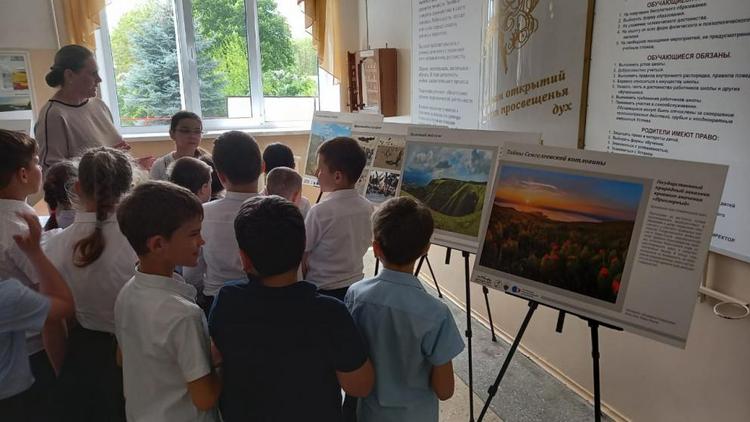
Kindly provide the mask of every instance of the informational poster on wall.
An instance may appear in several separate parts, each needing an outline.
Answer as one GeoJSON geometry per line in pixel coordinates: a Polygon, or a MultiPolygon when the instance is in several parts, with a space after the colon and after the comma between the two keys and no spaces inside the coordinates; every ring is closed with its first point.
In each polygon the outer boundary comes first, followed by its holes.
{"type": "Polygon", "coordinates": [[[31,118],[32,106],[32,93],[29,81],[30,77],[27,54],[23,52],[6,52],[0,51],[0,115],[3,118],[31,118]]]}
{"type": "Polygon", "coordinates": [[[473,281],[518,296],[616,326],[679,347],[685,347],[699,284],[702,279],[713,226],[727,171],[723,165],[639,157],[582,150],[507,143],[502,153],[495,177],[489,221],[483,227],[481,246],[473,273],[473,281]],[[678,200],[675,191],[684,191],[678,200]]]}
{"type": "MultiPolygon", "coordinates": [[[[611,0],[596,3],[586,139],[586,148],[629,154],[709,162],[730,165],[729,173],[712,239],[712,250],[750,263],[750,190],[747,185],[750,178],[750,141],[750,47],[750,2],[744,0],[683,1],[611,0]]],[[[683,193],[675,190],[675,198],[680,199],[683,193]]]]}
{"type": "Polygon", "coordinates": [[[383,116],[379,114],[367,113],[346,113],[326,112],[320,111],[315,113],[312,121],[304,174],[303,180],[305,184],[318,185],[316,174],[317,172],[317,152],[319,147],[325,142],[331,139],[342,136],[351,137],[353,125],[358,122],[365,125],[370,124],[374,124],[378,125],[382,123],[383,116]]]}
{"type": "Polygon", "coordinates": [[[367,164],[355,188],[372,203],[379,204],[395,196],[401,179],[401,169],[404,157],[405,141],[408,131],[409,125],[392,123],[355,123],[352,127],[352,138],[358,142],[365,152],[367,157],[367,164]]]}
{"type": "Polygon", "coordinates": [[[482,96],[480,113],[481,127],[496,130],[541,131],[544,145],[576,148],[583,133],[581,118],[586,109],[582,105],[588,14],[592,2],[585,0],[566,1],[540,0],[492,1],[490,14],[486,23],[482,51],[482,96]]]}
{"type": "Polygon", "coordinates": [[[496,169],[499,147],[508,141],[539,143],[539,134],[527,133],[466,130],[412,126],[407,137],[401,184],[397,195],[417,199],[429,208],[432,213],[435,226],[432,243],[473,253],[478,249],[480,228],[487,217],[492,196],[490,191],[491,179],[496,169]]]}
{"type": "Polygon", "coordinates": [[[412,0],[412,79],[411,114],[413,123],[469,129],[477,129],[479,121],[479,97],[481,34],[484,1],[466,0],[412,0]]]}

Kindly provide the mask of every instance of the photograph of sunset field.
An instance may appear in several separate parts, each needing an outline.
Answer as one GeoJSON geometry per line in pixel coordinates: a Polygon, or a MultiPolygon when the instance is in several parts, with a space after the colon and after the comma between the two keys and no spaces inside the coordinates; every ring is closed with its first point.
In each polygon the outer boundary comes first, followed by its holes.
{"type": "Polygon", "coordinates": [[[498,172],[492,211],[480,259],[480,265],[610,303],[616,303],[639,206],[644,188],[641,183],[543,169],[503,165],[498,172]]]}

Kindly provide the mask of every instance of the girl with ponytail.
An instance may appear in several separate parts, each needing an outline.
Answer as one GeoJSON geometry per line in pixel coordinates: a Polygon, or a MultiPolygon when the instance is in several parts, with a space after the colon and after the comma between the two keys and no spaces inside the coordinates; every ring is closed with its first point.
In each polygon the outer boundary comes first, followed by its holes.
{"type": "Polygon", "coordinates": [[[137,256],[119,229],[114,211],[122,196],[131,189],[135,165],[126,153],[109,147],[98,147],[86,151],[80,159],[74,198],[79,210],[72,225],[48,241],[44,249],[70,286],[75,300],[76,319],[69,322],[67,347],[58,379],[59,393],[54,405],[62,420],[78,421],[125,420],[122,392],[122,372],[115,360],[117,346],[114,335],[114,303],[119,291],[134,274],[137,256]]]}

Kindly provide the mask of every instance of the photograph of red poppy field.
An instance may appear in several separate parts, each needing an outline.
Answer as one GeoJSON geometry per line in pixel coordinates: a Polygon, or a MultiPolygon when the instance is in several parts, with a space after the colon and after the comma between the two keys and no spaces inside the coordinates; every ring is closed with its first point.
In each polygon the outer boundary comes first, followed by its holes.
{"type": "Polygon", "coordinates": [[[612,303],[616,303],[643,188],[642,184],[599,177],[508,165],[503,165],[499,171],[492,211],[480,259],[480,265],[582,295],[612,303]]]}

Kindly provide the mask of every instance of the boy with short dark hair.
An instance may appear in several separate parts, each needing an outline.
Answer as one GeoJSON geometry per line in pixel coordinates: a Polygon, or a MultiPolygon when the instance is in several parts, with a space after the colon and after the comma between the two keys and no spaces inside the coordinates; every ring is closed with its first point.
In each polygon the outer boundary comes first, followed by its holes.
{"type": "MultiPolygon", "coordinates": [[[[285,167],[296,170],[296,163],[293,152],[288,146],[278,142],[268,145],[263,152],[263,162],[265,167],[264,171],[266,174],[266,186],[265,193],[272,194],[268,192],[269,179],[268,178],[273,170],[279,167],[285,167]]],[[[297,205],[305,219],[311,207],[310,201],[300,194],[293,202],[297,205]]],[[[300,193],[301,191],[301,181],[300,183],[300,193]]]]}
{"type": "Polygon", "coordinates": [[[204,214],[202,235],[206,243],[202,249],[197,265],[192,268],[185,267],[183,271],[187,282],[192,285],[203,285],[203,297],[200,304],[206,313],[210,308],[214,298],[226,282],[245,278],[239,256],[239,249],[235,238],[233,222],[238,210],[244,201],[258,195],[258,179],[263,169],[260,150],[254,138],[246,133],[238,131],[230,131],[222,134],[215,140],[213,150],[213,159],[219,179],[226,188],[226,194],[224,198],[204,204],[204,214]]]}
{"type": "Polygon", "coordinates": [[[346,308],[340,301],[318,294],[313,284],[298,280],[297,271],[305,249],[305,227],[301,214],[295,205],[278,196],[252,198],[243,204],[234,222],[241,258],[249,280],[247,284],[229,284],[220,291],[210,317],[210,333],[223,357],[224,388],[220,403],[223,419],[228,422],[253,420],[304,421],[342,421],[340,387],[353,396],[365,396],[370,392],[373,381],[373,369],[365,351],[365,347],[346,308]]]}
{"type": "Polygon", "coordinates": [[[276,167],[268,173],[266,181],[266,191],[268,195],[277,195],[282,197],[293,203],[296,203],[301,194],[302,182],[302,178],[297,172],[290,168],[286,167],[276,167]]]}
{"type": "Polygon", "coordinates": [[[307,232],[306,257],[303,271],[305,278],[316,284],[322,293],[343,300],[349,286],[364,277],[362,259],[371,244],[371,223],[370,218],[373,211],[373,205],[358,193],[354,188],[366,164],[366,154],[355,140],[345,137],[338,137],[323,143],[318,150],[318,169],[316,174],[322,192],[327,193],[320,202],[312,207],[305,220],[307,232]]]}
{"type": "MultiPolygon", "coordinates": [[[[27,204],[26,198],[40,189],[42,184],[42,171],[40,167],[37,142],[21,132],[0,129],[0,279],[18,279],[24,286],[38,291],[42,275],[38,273],[32,262],[14,241],[14,236],[24,236],[29,232],[28,226],[19,214],[36,216],[34,209],[27,204]]],[[[48,420],[49,395],[54,385],[56,376],[53,366],[61,366],[65,340],[51,323],[44,327],[46,338],[43,345],[42,336],[38,331],[29,330],[26,334],[26,348],[34,381],[29,393],[26,408],[28,420],[48,420]]],[[[45,240],[43,234],[41,242],[45,240]]]]}
{"type": "Polygon", "coordinates": [[[454,387],[452,359],[463,350],[464,344],[448,307],[443,303],[426,292],[418,278],[413,275],[415,261],[428,251],[433,230],[433,222],[430,210],[409,198],[394,198],[383,203],[373,216],[373,248],[384,267],[376,277],[355,283],[348,291],[345,301],[366,341],[370,355],[377,364],[375,388],[369,396],[359,401],[357,416],[359,422],[378,421],[438,421],[438,400],[446,400],[452,396],[454,387]]]}
{"type": "Polygon", "coordinates": [[[211,177],[212,169],[210,165],[205,162],[193,157],[181,157],[174,162],[167,170],[169,181],[178,185],[186,188],[196,195],[204,203],[209,202],[212,194],[212,182],[211,177]]]}
{"type": "Polygon", "coordinates": [[[195,265],[203,241],[201,237],[201,224],[203,209],[197,197],[186,189],[167,182],[150,181],[137,186],[120,204],[117,210],[117,219],[121,230],[138,256],[139,262],[135,276],[121,289],[115,304],[116,335],[122,355],[124,391],[128,421],[215,421],[219,419],[214,409],[221,389],[220,380],[212,367],[206,320],[201,309],[193,302],[197,291],[173,271],[177,265],[195,265]]]}

